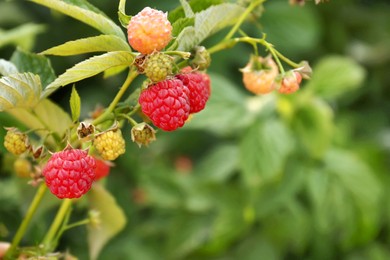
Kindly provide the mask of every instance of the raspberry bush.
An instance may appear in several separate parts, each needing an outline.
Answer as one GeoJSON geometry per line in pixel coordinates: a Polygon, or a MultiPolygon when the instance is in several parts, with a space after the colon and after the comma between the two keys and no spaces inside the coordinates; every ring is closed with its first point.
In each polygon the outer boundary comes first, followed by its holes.
{"type": "Polygon", "coordinates": [[[316,62],[313,75],[309,64],[320,50],[315,44],[326,42],[318,35],[332,30],[318,30],[317,13],[334,3],[315,6],[322,1],[200,1],[164,1],[148,6],[143,2],[132,3],[121,0],[113,12],[113,2],[77,0],[32,0],[31,3],[8,3],[31,12],[24,20],[31,19],[37,14],[45,26],[29,23],[12,31],[6,44],[13,43],[12,56],[0,59],[0,119],[4,119],[0,134],[4,146],[0,149],[4,172],[16,173],[0,177],[0,221],[0,259],[69,259],[76,256],[80,259],[110,259],[114,255],[124,259],[271,259],[275,258],[316,259],[320,256],[327,259],[347,258],[336,254],[361,245],[379,234],[381,215],[374,209],[382,199],[383,188],[367,162],[355,155],[368,156],[362,148],[347,147],[352,118],[336,118],[336,112],[357,98],[350,93],[363,83],[365,71],[355,60],[342,56],[327,56],[316,62]],[[20,201],[20,217],[6,221],[8,204],[14,205],[20,201]],[[8,196],[10,190],[18,195],[8,196]],[[107,11],[103,13],[94,4],[107,11]]]}

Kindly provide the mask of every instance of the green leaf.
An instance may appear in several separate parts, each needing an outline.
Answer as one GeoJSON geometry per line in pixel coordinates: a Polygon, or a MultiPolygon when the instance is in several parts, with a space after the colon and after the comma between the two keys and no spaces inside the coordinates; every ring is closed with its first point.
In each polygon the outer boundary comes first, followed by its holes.
{"type": "Polygon", "coordinates": [[[341,56],[330,56],[322,59],[313,69],[313,75],[306,88],[308,91],[312,91],[321,96],[328,99],[332,99],[337,98],[354,90],[361,86],[364,80],[366,72],[362,66],[350,58],[341,56]]]}
{"type": "Polygon", "coordinates": [[[107,17],[107,15],[96,7],[90,3],[86,0],[60,0],[68,4],[77,6],[86,10],[88,10],[102,15],[107,17]]]}
{"type": "Polygon", "coordinates": [[[12,62],[2,59],[0,59],[0,75],[7,76],[11,74],[15,74],[19,72],[17,68],[12,62]]]}
{"type": "MultiPolygon", "coordinates": [[[[212,224],[209,228],[209,234],[207,243],[200,248],[201,252],[216,254],[221,253],[225,251],[232,246],[232,244],[241,238],[245,234],[252,223],[252,219],[248,219],[246,216],[248,209],[247,200],[248,198],[244,187],[230,186],[226,185],[217,187],[216,188],[213,195],[218,198],[216,200],[217,205],[213,210],[215,213],[213,218],[208,221],[212,224]]],[[[250,212],[253,209],[249,209],[250,212]]]]}
{"type": "Polygon", "coordinates": [[[77,64],[58,77],[54,82],[47,86],[42,95],[45,97],[49,95],[57,89],[62,86],[79,81],[83,79],[91,77],[111,68],[125,65],[130,66],[134,60],[134,56],[131,52],[123,51],[118,51],[114,52],[109,52],[102,55],[92,57],[88,59],[77,64]]]}
{"type": "Polygon", "coordinates": [[[231,145],[227,144],[225,145],[216,146],[213,150],[209,152],[205,155],[203,160],[197,165],[196,171],[196,175],[203,181],[217,183],[223,183],[237,170],[238,166],[238,161],[239,153],[238,149],[236,145],[231,145]]]}
{"type": "Polygon", "coordinates": [[[194,18],[181,18],[177,20],[172,24],[173,30],[172,28],[172,33],[173,37],[174,37],[178,36],[181,32],[182,31],[187,27],[195,25],[194,24],[194,18]]]}
{"type": "Polygon", "coordinates": [[[9,109],[19,107],[34,107],[39,101],[42,88],[39,76],[31,73],[17,73],[2,77],[0,80],[0,111],[8,110],[9,109]]]}
{"type": "Polygon", "coordinates": [[[75,86],[73,86],[70,98],[70,105],[72,117],[73,122],[75,122],[79,119],[81,111],[81,102],[79,94],[78,94],[76,89],[75,86]]]}
{"type": "MultiPolygon", "coordinates": [[[[53,133],[56,137],[57,141],[61,141],[61,139],[72,124],[71,118],[69,116],[63,109],[56,104],[51,101],[47,99],[42,99],[33,109],[17,108],[8,110],[7,113],[11,114],[15,118],[22,123],[29,129],[43,129],[34,132],[43,137],[47,137],[49,133],[53,133]]],[[[49,136],[48,141],[50,143],[54,143],[55,141],[52,136],[49,136]]]]}
{"type": "Polygon", "coordinates": [[[286,1],[267,1],[263,7],[267,10],[262,14],[261,21],[262,27],[267,36],[267,40],[276,46],[278,50],[285,54],[291,58],[295,57],[300,58],[299,55],[307,53],[317,47],[321,37],[321,28],[320,20],[315,8],[292,8],[286,1]]]}
{"type": "Polygon", "coordinates": [[[310,230],[310,216],[306,210],[306,209],[301,202],[295,199],[291,199],[285,206],[283,209],[276,212],[263,221],[267,223],[264,227],[264,233],[281,248],[288,248],[294,252],[301,253],[306,249],[310,241],[312,233],[310,230]]]}
{"type": "Polygon", "coordinates": [[[125,36],[121,28],[108,18],[95,8],[91,8],[92,5],[86,1],[78,0],[77,1],[73,0],[62,1],[60,0],[31,0],[31,1],[45,6],[49,8],[63,13],[86,24],[87,24],[105,34],[111,35],[115,35],[124,40],[126,40],[125,36]]]}
{"type": "Polygon", "coordinates": [[[127,27],[131,19],[131,16],[126,14],[125,8],[126,4],[126,0],[121,0],[119,1],[118,12],[118,18],[121,24],[124,28],[128,28],[127,27]]]}
{"type": "Polygon", "coordinates": [[[103,78],[105,78],[105,79],[116,75],[122,72],[127,69],[128,69],[129,66],[127,65],[123,65],[125,66],[118,66],[108,69],[104,71],[104,74],[103,78]]]}
{"type": "Polygon", "coordinates": [[[195,14],[195,21],[194,26],[188,27],[179,34],[177,38],[178,46],[177,50],[188,51],[200,43],[209,36],[214,33],[226,27],[235,23],[239,16],[243,13],[245,9],[241,6],[235,4],[227,3],[218,5],[212,6],[202,11],[195,14]]]}
{"type": "Polygon", "coordinates": [[[197,215],[179,212],[174,218],[169,227],[169,232],[167,238],[164,242],[166,246],[167,257],[163,257],[163,259],[186,259],[186,256],[200,246],[208,238],[210,230],[211,223],[210,222],[210,217],[206,215],[197,215]]]}
{"type": "Polygon", "coordinates": [[[15,64],[20,72],[31,72],[40,76],[40,78],[43,87],[47,86],[50,83],[56,78],[55,74],[51,64],[50,60],[43,56],[32,53],[27,52],[22,50],[18,48],[13,54],[11,58],[11,62],[15,64]]]}
{"type": "Polygon", "coordinates": [[[89,204],[91,210],[95,210],[99,212],[100,219],[101,221],[99,226],[95,227],[89,226],[88,232],[89,250],[91,259],[97,259],[100,252],[106,243],[121,231],[125,227],[126,223],[126,217],[123,211],[120,207],[116,202],[115,199],[104,187],[97,183],[94,183],[93,187],[88,194],[89,204]]]}
{"type": "Polygon", "coordinates": [[[4,46],[9,44],[13,44],[18,46],[24,49],[31,49],[32,46],[34,42],[36,35],[43,32],[46,28],[42,25],[27,23],[29,24],[24,24],[20,26],[7,31],[0,31],[0,48],[4,46]]]}
{"type": "Polygon", "coordinates": [[[304,103],[299,105],[293,117],[292,126],[296,133],[301,143],[309,155],[315,158],[321,158],[329,147],[333,136],[334,125],[333,120],[333,112],[328,104],[319,99],[312,99],[304,103]]]}
{"type": "Polygon", "coordinates": [[[63,44],[53,47],[42,52],[39,54],[49,55],[66,56],[82,54],[86,53],[99,52],[122,51],[131,51],[131,50],[127,42],[120,38],[114,35],[100,35],[97,36],[80,39],[73,41],[69,41],[63,44]]]}
{"type": "Polygon", "coordinates": [[[313,208],[313,214],[316,230],[340,246],[346,248],[350,248],[355,245],[360,245],[368,242],[377,236],[379,229],[379,221],[380,215],[378,209],[380,205],[383,192],[383,187],[378,179],[368,165],[355,155],[349,151],[337,149],[331,149],[324,155],[324,164],[309,171],[307,176],[308,180],[307,184],[309,197],[313,208]]]}
{"type": "Polygon", "coordinates": [[[243,137],[240,146],[240,164],[242,171],[242,177],[245,184],[249,186],[255,187],[274,179],[283,173],[284,165],[288,156],[293,148],[294,142],[288,128],[279,121],[272,119],[268,119],[268,120],[255,123],[243,137]]]}
{"type": "Polygon", "coordinates": [[[248,232],[248,235],[240,241],[238,241],[238,246],[234,247],[233,252],[227,251],[225,259],[241,259],[244,255],[246,260],[257,260],[261,259],[274,260],[278,260],[283,259],[283,255],[280,249],[276,247],[275,243],[271,242],[269,238],[265,236],[264,232],[262,230],[260,231],[254,228],[253,232],[248,232]]]}
{"type": "Polygon", "coordinates": [[[299,195],[306,180],[307,170],[302,163],[296,163],[298,158],[291,155],[287,161],[283,166],[283,172],[279,179],[261,186],[261,189],[251,190],[256,193],[254,204],[256,215],[258,219],[265,219],[270,218],[288,207],[295,199],[297,195],[299,195]]]}
{"type": "Polygon", "coordinates": [[[183,8],[185,16],[185,17],[190,18],[192,18],[194,15],[194,13],[191,7],[188,2],[184,0],[180,0],[180,3],[183,8]]]}
{"type": "MultiPolygon", "coordinates": [[[[193,0],[189,1],[189,3],[190,7],[194,13],[199,12],[206,9],[211,6],[214,5],[218,5],[224,3],[224,0],[193,0]]],[[[185,18],[185,15],[184,10],[182,4],[175,9],[169,12],[168,14],[168,18],[171,22],[172,23],[176,22],[177,20],[181,18],[185,18]]]]}
{"type": "Polygon", "coordinates": [[[118,11],[118,18],[122,26],[122,27],[127,28],[128,25],[132,17],[132,16],[127,15],[124,13],[120,11],[118,11]]]}

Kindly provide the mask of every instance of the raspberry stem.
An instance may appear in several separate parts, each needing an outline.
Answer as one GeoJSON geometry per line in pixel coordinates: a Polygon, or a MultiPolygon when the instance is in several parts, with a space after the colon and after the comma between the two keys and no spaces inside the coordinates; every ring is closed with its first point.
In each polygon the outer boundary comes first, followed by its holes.
{"type": "Polygon", "coordinates": [[[124,114],[120,114],[120,116],[128,120],[132,125],[133,126],[137,125],[138,124],[133,118],[128,115],[124,114]]]}
{"type": "Polygon", "coordinates": [[[13,257],[14,253],[25,233],[29,224],[37,209],[47,189],[47,187],[43,182],[39,187],[36,194],[35,195],[25,216],[14,237],[11,245],[6,254],[4,258],[5,260],[10,259],[14,259],[13,257]]]}
{"type": "Polygon", "coordinates": [[[165,54],[170,55],[175,55],[179,56],[184,59],[189,59],[191,55],[191,53],[190,52],[176,51],[168,51],[164,52],[165,54]]]}
{"type": "Polygon", "coordinates": [[[71,199],[64,199],[57,213],[57,214],[41,244],[45,245],[44,246],[44,249],[48,251],[52,251],[56,246],[56,242],[54,239],[56,236],[61,227],[64,223],[64,220],[67,215],[68,211],[71,209],[72,201],[71,199]]]}
{"type": "Polygon", "coordinates": [[[137,70],[133,67],[134,68],[130,69],[127,77],[125,81],[109,106],[101,115],[92,122],[92,124],[96,125],[105,121],[110,115],[113,111],[128,88],[133,80],[138,76],[138,74],[137,70]]]}
{"type": "Polygon", "coordinates": [[[296,68],[300,67],[300,64],[298,64],[292,61],[283,55],[278,51],[275,49],[274,48],[275,53],[278,57],[289,65],[294,68],[296,68]]]}
{"type": "Polygon", "coordinates": [[[259,0],[251,2],[251,3],[240,17],[233,28],[229,31],[227,35],[225,36],[224,41],[228,40],[235,34],[249,14],[259,5],[266,1],[267,0],[259,0]]]}
{"type": "Polygon", "coordinates": [[[208,49],[208,51],[210,54],[230,48],[234,47],[237,43],[243,42],[251,44],[252,46],[255,44],[260,44],[262,45],[271,53],[275,60],[282,74],[284,74],[284,69],[280,61],[281,60],[282,60],[289,65],[294,68],[298,68],[300,65],[292,61],[286,57],[274,48],[273,45],[265,40],[265,35],[262,39],[245,36],[243,37],[234,38],[227,40],[223,41],[215,45],[208,49]]]}

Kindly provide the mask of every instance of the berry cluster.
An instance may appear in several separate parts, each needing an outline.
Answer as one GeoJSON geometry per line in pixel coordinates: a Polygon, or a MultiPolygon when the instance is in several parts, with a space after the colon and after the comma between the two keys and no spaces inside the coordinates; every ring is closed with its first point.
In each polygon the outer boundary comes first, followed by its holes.
{"type": "Polygon", "coordinates": [[[182,72],[173,78],[164,80],[150,85],[141,93],[139,101],[143,113],[148,116],[155,126],[166,131],[172,131],[184,125],[190,114],[203,110],[210,95],[210,80],[208,74],[197,72],[182,72]]]}
{"type": "MultiPolygon", "coordinates": [[[[141,53],[135,60],[134,64],[137,68],[139,73],[144,73],[151,82],[140,94],[139,101],[142,111],[153,123],[157,127],[166,131],[172,131],[184,125],[190,114],[203,110],[210,95],[210,80],[208,74],[193,71],[190,67],[183,70],[177,75],[173,76],[174,59],[165,53],[161,52],[168,44],[172,38],[172,26],[167,18],[167,14],[157,10],[146,7],[140,12],[132,17],[128,25],[128,38],[130,46],[141,53]]],[[[207,68],[210,62],[210,56],[206,49],[198,46],[191,55],[192,59],[189,64],[197,69],[203,70],[207,68]]],[[[139,130],[134,130],[132,138],[139,144],[149,144],[148,140],[143,140],[143,133],[139,133],[139,130]]],[[[153,135],[149,135],[152,141],[153,135]]]]}

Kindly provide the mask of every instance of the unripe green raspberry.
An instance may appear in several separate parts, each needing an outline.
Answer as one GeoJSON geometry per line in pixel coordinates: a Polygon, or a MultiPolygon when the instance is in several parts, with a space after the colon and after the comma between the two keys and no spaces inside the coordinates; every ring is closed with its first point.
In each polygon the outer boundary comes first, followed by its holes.
{"type": "Polygon", "coordinates": [[[133,142],[137,143],[140,148],[143,145],[147,146],[152,142],[156,140],[156,134],[155,136],[156,131],[149,125],[144,122],[143,122],[134,126],[131,130],[131,137],[133,142]]]}
{"type": "Polygon", "coordinates": [[[122,136],[121,130],[119,129],[115,129],[117,130],[111,130],[98,135],[94,140],[94,146],[104,160],[114,160],[121,155],[125,153],[125,141],[122,136]]]}
{"type": "Polygon", "coordinates": [[[7,150],[11,153],[15,155],[19,155],[25,152],[29,147],[27,135],[24,134],[20,132],[15,128],[9,128],[5,137],[4,138],[4,145],[7,150]]]}
{"type": "Polygon", "coordinates": [[[210,65],[211,61],[211,57],[210,54],[204,46],[196,46],[193,50],[191,54],[191,58],[190,63],[191,67],[198,70],[203,70],[207,69],[210,65]]]}
{"type": "Polygon", "coordinates": [[[172,74],[172,71],[173,61],[172,57],[163,53],[159,52],[155,52],[149,55],[148,55],[145,61],[144,68],[145,75],[153,82],[157,82],[162,81],[166,79],[168,75],[172,74]]]}

